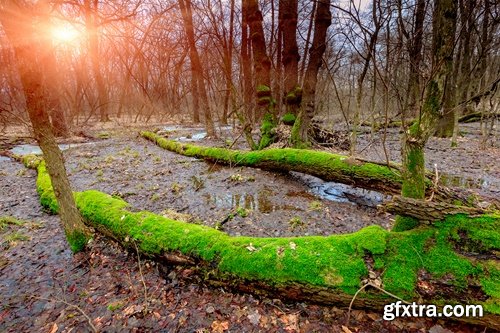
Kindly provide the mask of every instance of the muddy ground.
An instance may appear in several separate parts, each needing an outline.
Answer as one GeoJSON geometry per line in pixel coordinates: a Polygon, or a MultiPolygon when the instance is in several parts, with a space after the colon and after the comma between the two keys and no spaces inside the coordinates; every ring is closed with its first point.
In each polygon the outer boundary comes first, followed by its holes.
{"type": "MultiPolygon", "coordinates": [[[[162,268],[131,253],[127,253],[108,240],[98,237],[88,252],[73,256],[67,247],[57,216],[46,215],[40,207],[35,188],[36,173],[13,161],[2,157],[0,161],[0,216],[13,216],[26,222],[21,225],[7,225],[0,232],[0,331],[86,332],[95,328],[103,331],[228,332],[359,332],[397,332],[404,330],[411,332],[444,332],[443,328],[456,332],[483,331],[481,327],[466,326],[449,321],[437,321],[422,319],[384,321],[380,313],[354,311],[347,326],[346,321],[347,310],[300,303],[287,304],[280,301],[206,287],[185,269],[162,268]]],[[[130,203],[133,209],[150,211],[220,228],[233,235],[273,236],[322,235],[351,232],[374,223],[390,229],[393,216],[378,212],[374,206],[382,199],[378,194],[324,183],[319,180],[299,174],[277,174],[250,168],[229,168],[177,155],[159,148],[136,136],[136,130],[106,134],[94,133],[90,143],[71,147],[64,152],[71,183],[75,190],[96,189],[122,197],[130,203]]],[[[431,140],[427,154],[429,167],[439,161],[438,171],[456,183],[498,197],[500,187],[499,148],[479,149],[479,138],[472,131],[461,140],[459,148],[448,148],[449,142],[437,139],[431,140]]],[[[171,137],[183,140],[199,140],[200,144],[229,146],[239,134],[227,129],[220,140],[203,138],[201,128],[170,132],[171,137]]],[[[369,159],[381,160],[380,136],[373,139],[367,135],[361,139],[360,154],[369,159]]],[[[393,159],[397,161],[399,139],[386,142],[393,159]]],[[[244,142],[236,142],[235,146],[243,146],[244,142]]]]}

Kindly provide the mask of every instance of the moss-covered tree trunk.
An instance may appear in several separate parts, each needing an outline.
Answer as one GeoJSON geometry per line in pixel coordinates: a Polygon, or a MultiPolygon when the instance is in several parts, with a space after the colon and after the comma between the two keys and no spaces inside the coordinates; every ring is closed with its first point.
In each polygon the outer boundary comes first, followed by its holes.
{"type": "Polygon", "coordinates": [[[322,65],[322,58],[326,48],[326,41],[327,31],[332,21],[332,17],[330,9],[331,0],[325,0],[318,3],[316,7],[315,22],[313,40],[312,44],[309,50],[310,57],[305,74],[303,87],[302,100],[302,105],[293,126],[291,136],[291,142],[293,146],[299,148],[310,145],[309,135],[308,134],[311,120],[315,113],[315,103],[317,79],[319,70],[322,65]]]}
{"type": "Polygon", "coordinates": [[[193,73],[197,90],[196,91],[199,96],[199,101],[201,102],[207,135],[211,137],[217,137],[214,124],[212,117],[208,96],[203,76],[203,69],[196,46],[194,32],[191,4],[191,0],[178,0],[179,6],[181,10],[185,30],[190,51],[190,59],[193,73]]]}
{"type": "Polygon", "coordinates": [[[49,40],[45,40],[42,35],[43,31],[37,29],[37,25],[48,23],[49,13],[45,3],[41,2],[35,5],[21,7],[14,1],[6,1],[0,12],[0,19],[6,34],[14,49],[20,79],[23,87],[27,109],[36,139],[43,153],[48,173],[53,187],[65,233],[70,246],[73,252],[81,251],[86,245],[91,236],[89,229],[85,226],[77,209],[70,185],[67,176],[62,154],[55,140],[47,111],[50,106],[50,98],[47,81],[52,79],[44,75],[43,71],[44,65],[53,61],[47,58],[53,56],[49,40]]]}
{"type": "Polygon", "coordinates": [[[277,123],[275,105],[275,101],[272,95],[270,74],[271,72],[271,61],[267,53],[263,24],[263,17],[257,0],[243,0],[243,5],[246,12],[251,44],[253,58],[253,67],[255,76],[256,88],[257,107],[256,121],[261,122],[261,137],[257,148],[262,149],[273,143],[274,138],[274,129],[277,123]]]}
{"type": "MultiPolygon", "coordinates": [[[[402,146],[403,182],[401,196],[417,199],[423,199],[425,195],[425,182],[424,147],[430,136],[434,134],[439,119],[445,103],[445,92],[450,81],[449,77],[452,70],[453,60],[454,39],[456,26],[457,7],[454,0],[441,0],[435,2],[433,17],[432,64],[432,76],[427,86],[419,116],[414,124],[404,132],[402,146]]],[[[398,218],[393,230],[401,231],[413,228],[418,224],[417,220],[406,218],[398,218]]]]}

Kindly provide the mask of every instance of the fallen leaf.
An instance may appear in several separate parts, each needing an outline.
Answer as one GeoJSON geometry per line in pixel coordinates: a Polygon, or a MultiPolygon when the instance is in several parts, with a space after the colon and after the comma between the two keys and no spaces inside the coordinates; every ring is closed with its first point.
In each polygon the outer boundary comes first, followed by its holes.
{"type": "Polygon", "coordinates": [[[261,316],[258,312],[257,310],[253,313],[248,315],[247,317],[252,324],[256,326],[259,325],[261,316]]]}
{"type": "Polygon", "coordinates": [[[253,252],[257,250],[253,245],[251,242],[250,245],[246,247],[247,250],[251,252],[253,252]]]}
{"type": "Polygon", "coordinates": [[[55,323],[54,322],[49,332],[50,333],[56,333],[58,329],[58,325],[55,323]]]}
{"type": "Polygon", "coordinates": [[[214,321],[211,325],[212,330],[214,330],[211,332],[221,333],[229,329],[229,322],[227,321],[214,321]]]}
{"type": "Polygon", "coordinates": [[[289,245],[292,250],[294,250],[298,247],[297,246],[294,242],[290,242],[289,245]]]}
{"type": "Polygon", "coordinates": [[[125,316],[129,316],[135,313],[136,312],[135,309],[135,305],[131,305],[129,306],[122,311],[124,312],[122,312],[125,316]]]}
{"type": "Polygon", "coordinates": [[[348,333],[354,333],[346,326],[342,325],[342,328],[343,332],[348,333]]]}

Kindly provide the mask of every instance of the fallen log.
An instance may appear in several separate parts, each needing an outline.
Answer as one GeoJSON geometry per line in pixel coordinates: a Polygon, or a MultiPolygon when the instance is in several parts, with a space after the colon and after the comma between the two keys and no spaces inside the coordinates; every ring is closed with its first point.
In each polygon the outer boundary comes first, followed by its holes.
{"type": "Polygon", "coordinates": [[[439,221],[445,219],[448,215],[464,214],[470,217],[474,217],[493,212],[487,209],[478,207],[457,206],[446,202],[437,202],[420,200],[398,196],[393,196],[391,200],[383,204],[381,208],[385,211],[397,215],[414,217],[424,223],[431,223],[435,221],[439,221]]]}
{"type": "MultiPolygon", "coordinates": [[[[192,268],[209,283],[260,294],[273,295],[295,300],[347,306],[357,292],[353,307],[380,310],[387,304],[396,301],[387,295],[394,295],[407,301],[437,304],[480,304],[484,310],[483,317],[463,317],[455,319],[500,329],[500,263],[496,255],[500,249],[500,217],[493,215],[472,218],[461,215],[448,216],[445,220],[404,232],[390,232],[378,226],[371,226],[354,233],[342,235],[277,238],[233,237],[212,228],[170,219],[146,211],[132,212],[125,201],[95,190],[74,193],[77,205],[86,223],[119,243],[123,246],[164,264],[184,265],[192,268]]],[[[37,189],[43,206],[55,213],[58,209],[48,174],[42,161],[25,158],[25,164],[38,169],[37,189]]]]}
{"type": "Polygon", "coordinates": [[[361,161],[341,155],[326,152],[300,149],[285,148],[281,149],[270,149],[247,152],[222,148],[208,147],[180,143],[176,141],[166,139],[152,132],[141,132],[142,136],[163,148],[187,156],[206,159],[219,163],[237,166],[246,166],[279,171],[294,171],[306,173],[321,178],[326,181],[333,181],[397,195],[400,191],[402,179],[399,170],[389,168],[382,165],[361,161]]]}
{"type": "MultiPolygon", "coordinates": [[[[341,183],[365,189],[373,190],[392,195],[397,195],[401,193],[402,178],[399,168],[386,165],[322,151],[301,149],[283,148],[268,149],[256,151],[243,151],[212,147],[207,147],[182,143],[167,139],[154,133],[145,131],[140,133],[140,135],[165,149],[182,155],[204,159],[227,165],[255,167],[275,171],[293,171],[305,173],[329,181],[341,183]]],[[[500,205],[497,200],[490,198],[483,198],[472,192],[467,190],[452,189],[434,184],[429,175],[426,180],[427,194],[433,196],[436,201],[443,201],[466,206],[474,206],[482,202],[489,202],[498,209],[500,205]]],[[[432,174],[429,170],[428,175],[432,174]]]]}
{"type": "Polygon", "coordinates": [[[498,119],[500,118],[500,114],[496,113],[492,113],[492,114],[488,113],[478,112],[472,112],[474,113],[469,113],[464,115],[460,117],[458,121],[461,123],[471,123],[478,122],[482,120],[488,120],[496,117],[498,119]]]}

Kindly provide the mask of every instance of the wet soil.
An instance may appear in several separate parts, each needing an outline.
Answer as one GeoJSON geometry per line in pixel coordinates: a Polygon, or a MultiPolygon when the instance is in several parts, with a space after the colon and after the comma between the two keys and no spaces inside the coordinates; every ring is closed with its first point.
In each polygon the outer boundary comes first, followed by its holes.
{"type": "MultiPolygon", "coordinates": [[[[425,148],[426,167],[431,171],[437,168],[440,182],[445,186],[466,188],[474,190],[484,195],[499,198],[500,192],[500,140],[490,142],[485,148],[481,147],[481,139],[478,122],[469,124],[460,124],[460,131],[461,135],[458,139],[458,147],[451,147],[450,139],[436,138],[431,138],[425,148]]],[[[387,161],[383,146],[383,132],[381,131],[372,136],[368,135],[361,135],[358,150],[359,155],[367,159],[382,162],[387,161]]],[[[400,149],[401,145],[399,128],[389,128],[385,142],[387,154],[390,161],[401,162],[401,157],[400,149]]]]}
{"type": "Polygon", "coordinates": [[[376,209],[350,202],[338,202],[324,199],[314,195],[313,188],[304,185],[304,175],[277,174],[253,168],[227,167],[183,156],[164,150],[141,138],[130,137],[125,143],[123,139],[112,139],[68,150],[65,154],[66,161],[71,183],[76,191],[95,189],[120,196],[130,203],[133,209],[150,211],[160,214],[168,214],[168,210],[191,215],[193,221],[214,227],[222,225],[223,230],[232,235],[275,236],[321,235],[352,232],[371,224],[377,224],[389,228],[391,221],[387,216],[379,214],[376,209]]]}
{"type": "MultiPolygon", "coordinates": [[[[108,332],[136,332],[153,331],[176,332],[350,332],[398,332],[403,330],[411,332],[442,331],[443,327],[455,332],[483,331],[479,328],[451,322],[422,319],[384,321],[380,313],[353,311],[350,323],[346,326],[347,311],[333,307],[291,303],[206,287],[185,268],[160,268],[154,263],[126,252],[108,240],[98,237],[87,252],[73,256],[69,250],[57,217],[44,213],[39,204],[35,187],[36,173],[9,159],[1,159],[0,164],[0,216],[13,216],[27,221],[21,226],[10,226],[0,231],[0,301],[0,331],[87,332],[94,328],[108,332]],[[22,235],[12,242],[12,234],[22,235]]],[[[219,227],[233,235],[276,236],[326,234],[351,232],[374,223],[387,228],[391,226],[391,216],[380,215],[371,205],[379,199],[376,194],[366,202],[346,199],[357,195],[336,195],[350,191],[330,184],[324,188],[322,181],[295,174],[275,174],[256,169],[223,167],[170,153],[130,133],[124,133],[94,143],[71,148],[64,152],[72,186],[77,190],[96,189],[123,197],[134,209],[147,210],[168,215],[174,210],[194,222],[219,227]],[[325,188],[332,188],[330,201],[317,195],[328,194],[325,188]]],[[[217,141],[204,138],[202,144],[225,145],[225,138],[217,141]]],[[[499,178],[493,165],[486,173],[498,182],[499,178]]],[[[475,162],[488,164],[488,157],[475,162]]],[[[488,191],[494,192],[495,187],[488,187],[488,191]]]]}

